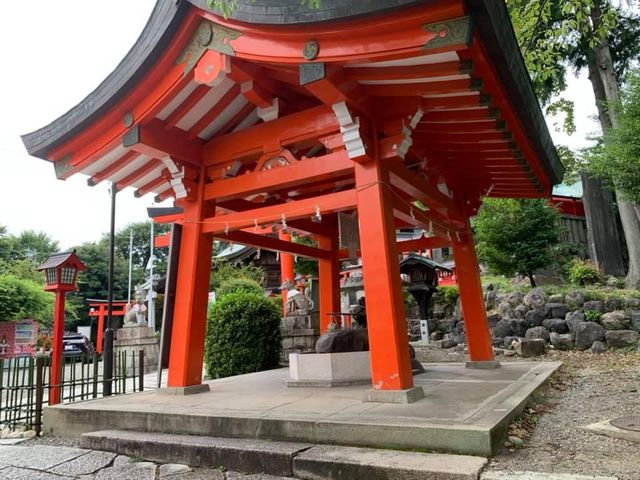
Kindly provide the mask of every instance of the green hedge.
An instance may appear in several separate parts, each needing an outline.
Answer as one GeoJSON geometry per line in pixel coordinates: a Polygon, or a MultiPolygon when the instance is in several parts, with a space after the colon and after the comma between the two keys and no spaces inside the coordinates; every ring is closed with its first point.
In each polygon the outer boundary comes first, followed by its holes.
{"type": "Polygon", "coordinates": [[[271,369],[279,365],[280,345],[280,322],[281,310],[268,298],[262,294],[239,292],[227,294],[219,298],[211,307],[208,314],[207,329],[205,344],[205,364],[207,375],[212,378],[219,378],[271,369]]]}
{"type": "Polygon", "coordinates": [[[263,288],[257,283],[249,278],[239,278],[229,279],[222,283],[217,291],[217,298],[221,298],[229,294],[241,292],[246,293],[251,293],[260,295],[263,294],[263,288]]]}

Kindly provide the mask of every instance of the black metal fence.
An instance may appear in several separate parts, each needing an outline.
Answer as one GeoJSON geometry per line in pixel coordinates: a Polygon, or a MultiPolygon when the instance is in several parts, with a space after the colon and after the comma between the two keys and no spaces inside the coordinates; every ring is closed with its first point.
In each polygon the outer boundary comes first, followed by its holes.
{"type": "MultiPolygon", "coordinates": [[[[0,359],[0,424],[13,430],[18,426],[23,426],[27,429],[34,429],[38,435],[42,428],[42,407],[48,405],[51,386],[51,375],[50,358],[46,356],[0,359]]],[[[69,403],[102,397],[104,384],[103,363],[98,354],[64,357],[61,368],[60,399],[61,403],[69,403]]],[[[136,355],[123,351],[115,353],[112,383],[112,394],[131,393],[144,390],[144,351],[140,350],[136,355]]]]}

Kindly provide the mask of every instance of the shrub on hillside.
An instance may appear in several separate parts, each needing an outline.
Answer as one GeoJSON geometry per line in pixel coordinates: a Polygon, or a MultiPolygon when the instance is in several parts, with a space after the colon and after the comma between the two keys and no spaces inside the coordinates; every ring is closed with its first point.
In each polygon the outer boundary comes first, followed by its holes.
{"type": "Polygon", "coordinates": [[[602,279],[602,275],[598,268],[589,260],[583,260],[579,258],[575,258],[568,263],[567,270],[568,278],[571,283],[581,285],[591,285],[600,282],[602,279]]]}
{"type": "Polygon", "coordinates": [[[240,278],[230,279],[221,284],[216,293],[218,299],[229,294],[238,292],[258,294],[263,294],[262,286],[250,279],[241,277],[240,278]]]}
{"type": "Polygon", "coordinates": [[[280,350],[280,310],[273,301],[262,294],[239,292],[235,292],[223,296],[209,309],[205,345],[205,366],[208,377],[219,378],[265,370],[278,366],[280,350]]]}

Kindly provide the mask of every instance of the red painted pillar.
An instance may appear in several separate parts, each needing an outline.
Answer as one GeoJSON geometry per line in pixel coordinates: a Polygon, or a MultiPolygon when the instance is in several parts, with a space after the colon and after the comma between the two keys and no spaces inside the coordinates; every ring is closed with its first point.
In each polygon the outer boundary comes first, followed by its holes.
{"type": "Polygon", "coordinates": [[[56,291],[56,295],[54,307],[54,319],[52,345],[51,354],[50,377],[51,388],[49,395],[49,405],[55,405],[60,403],[61,391],[60,383],[61,381],[62,357],[63,349],[64,323],[65,291],[56,291]]]}
{"type": "Polygon", "coordinates": [[[472,236],[468,227],[468,233],[463,235],[460,242],[452,242],[453,251],[462,310],[464,318],[470,361],[475,362],[492,362],[494,358],[489,327],[487,319],[482,289],[480,279],[480,274],[472,236]]]}
{"type": "Polygon", "coordinates": [[[168,387],[184,387],[201,384],[203,363],[206,322],[213,236],[202,232],[202,219],[213,216],[215,209],[213,202],[206,203],[202,201],[203,196],[205,172],[201,170],[197,199],[184,202],[184,220],[180,248],[171,343],[169,362],[168,387]]]}
{"type": "MultiPolygon", "coordinates": [[[[294,256],[287,253],[280,252],[279,256],[280,258],[281,280],[281,285],[283,285],[286,280],[290,280],[291,284],[295,286],[294,256]]],[[[284,241],[291,242],[291,235],[280,231],[279,234],[279,239],[284,241]]],[[[282,296],[283,314],[286,315],[285,307],[286,305],[286,291],[282,291],[282,296]]]]}
{"type": "Polygon", "coordinates": [[[403,295],[401,287],[394,221],[389,176],[377,158],[365,163],[355,163],[355,174],[357,193],[357,203],[368,331],[369,339],[373,390],[399,390],[410,389],[413,385],[403,295]]]}
{"type": "Polygon", "coordinates": [[[331,231],[329,236],[317,236],[318,248],[332,251],[332,257],[329,259],[318,259],[319,295],[319,311],[320,333],[324,333],[334,318],[331,313],[340,312],[341,308],[340,295],[340,272],[338,256],[338,237],[337,220],[333,217],[326,217],[323,223],[330,223],[329,227],[331,231]]]}
{"type": "Polygon", "coordinates": [[[97,353],[101,354],[103,350],[103,341],[104,325],[104,321],[106,313],[106,307],[103,305],[99,305],[98,310],[97,336],[96,339],[96,349],[97,353]]]}

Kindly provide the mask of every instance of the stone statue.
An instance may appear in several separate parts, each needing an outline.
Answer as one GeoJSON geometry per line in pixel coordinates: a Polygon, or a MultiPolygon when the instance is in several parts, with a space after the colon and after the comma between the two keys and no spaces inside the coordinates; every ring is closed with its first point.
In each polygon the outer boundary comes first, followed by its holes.
{"type": "Polygon", "coordinates": [[[305,316],[310,314],[313,309],[314,304],[310,296],[309,288],[304,289],[304,294],[298,291],[290,280],[286,279],[282,287],[283,294],[286,291],[285,316],[305,316]]]}
{"type": "Polygon", "coordinates": [[[135,289],[135,302],[132,303],[124,317],[124,327],[147,326],[145,315],[148,308],[144,304],[144,297],[145,299],[144,291],[140,285],[137,285],[135,289]]]}

